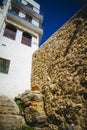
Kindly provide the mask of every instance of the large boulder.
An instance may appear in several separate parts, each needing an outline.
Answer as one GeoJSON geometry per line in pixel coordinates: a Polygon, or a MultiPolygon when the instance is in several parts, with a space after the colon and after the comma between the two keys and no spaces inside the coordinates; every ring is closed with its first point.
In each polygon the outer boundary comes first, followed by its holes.
{"type": "Polygon", "coordinates": [[[38,90],[27,91],[29,90],[26,91],[18,97],[16,97],[16,100],[22,101],[24,105],[23,111],[25,119],[28,125],[35,125],[33,126],[37,125],[36,126],[45,124],[47,122],[47,118],[46,114],[44,110],[44,106],[43,108],[44,104],[43,99],[41,92],[38,90]]]}
{"type": "Polygon", "coordinates": [[[22,117],[19,111],[19,109],[13,99],[9,99],[8,97],[1,95],[0,96],[0,130],[21,130],[23,125],[25,124],[24,118],[22,117]]]}

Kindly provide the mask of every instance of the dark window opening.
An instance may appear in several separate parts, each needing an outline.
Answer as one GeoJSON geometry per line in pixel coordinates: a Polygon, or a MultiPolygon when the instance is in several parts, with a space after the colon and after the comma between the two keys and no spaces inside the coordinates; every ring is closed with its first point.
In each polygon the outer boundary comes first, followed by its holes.
{"type": "Polygon", "coordinates": [[[16,0],[17,2],[21,2],[21,0],[16,0]]]}
{"type": "Polygon", "coordinates": [[[12,10],[15,14],[19,14],[19,9],[12,5],[12,10]]]}
{"type": "Polygon", "coordinates": [[[27,32],[23,32],[22,39],[22,41],[21,42],[26,45],[29,46],[31,46],[31,40],[32,36],[28,33],[27,32]]]}
{"type": "Polygon", "coordinates": [[[0,0],[0,6],[3,6],[3,0],[0,0]]]}
{"type": "Polygon", "coordinates": [[[26,14],[26,15],[25,19],[29,22],[32,22],[32,17],[26,14]]]}
{"type": "Polygon", "coordinates": [[[16,33],[17,29],[12,25],[8,24],[8,26],[7,24],[4,32],[4,36],[5,36],[11,39],[15,40],[16,33]]]}
{"type": "Polygon", "coordinates": [[[27,1],[27,6],[31,9],[33,9],[33,5],[28,2],[27,1]]]}
{"type": "Polygon", "coordinates": [[[8,73],[10,62],[11,61],[6,59],[0,58],[0,72],[4,73],[8,73]]]}
{"type": "Polygon", "coordinates": [[[3,0],[0,0],[0,8],[3,9],[3,0]]]}

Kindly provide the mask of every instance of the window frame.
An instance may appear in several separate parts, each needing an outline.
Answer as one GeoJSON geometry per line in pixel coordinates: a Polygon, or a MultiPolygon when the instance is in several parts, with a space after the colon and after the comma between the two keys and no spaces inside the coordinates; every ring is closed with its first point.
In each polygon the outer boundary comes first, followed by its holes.
{"type": "Polygon", "coordinates": [[[10,24],[6,24],[6,25],[3,35],[4,36],[13,40],[15,40],[17,31],[17,28],[14,26],[10,24]]]}
{"type": "Polygon", "coordinates": [[[0,57],[0,73],[8,74],[10,65],[10,60],[3,58],[0,57]],[[2,63],[1,64],[1,62],[2,62],[2,63]]]}
{"type": "Polygon", "coordinates": [[[26,32],[23,32],[22,35],[21,43],[30,47],[31,47],[31,45],[32,35],[26,32]]]}

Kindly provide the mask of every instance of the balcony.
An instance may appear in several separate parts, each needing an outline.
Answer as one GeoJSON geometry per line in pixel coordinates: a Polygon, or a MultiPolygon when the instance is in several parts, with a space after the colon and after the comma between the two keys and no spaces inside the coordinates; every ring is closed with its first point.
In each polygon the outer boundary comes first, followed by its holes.
{"type": "Polygon", "coordinates": [[[33,31],[37,33],[40,33],[38,34],[42,36],[43,34],[43,29],[39,27],[38,27],[35,25],[31,23],[33,22],[29,21],[28,21],[24,18],[22,18],[10,10],[9,9],[7,16],[7,20],[9,20],[13,22],[13,23],[17,23],[15,24],[21,27],[21,30],[23,28],[33,31]]]}
{"type": "Polygon", "coordinates": [[[17,0],[15,1],[16,0],[12,0],[12,4],[25,12],[31,15],[36,18],[41,22],[43,22],[43,15],[40,11],[40,13],[35,12],[33,9],[34,8],[29,7],[28,5],[24,5],[24,4],[17,0]]]}

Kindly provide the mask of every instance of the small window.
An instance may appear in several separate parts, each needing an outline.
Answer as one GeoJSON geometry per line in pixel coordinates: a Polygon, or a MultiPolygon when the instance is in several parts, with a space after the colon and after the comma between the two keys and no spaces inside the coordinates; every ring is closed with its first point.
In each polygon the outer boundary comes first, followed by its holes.
{"type": "Polygon", "coordinates": [[[0,0],[0,6],[3,6],[3,0],[0,0]]]}
{"type": "Polygon", "coordinates": [[[11,39],[15,40],[16,33],[17,29],[12,25],[8,24],[8,26],[7,24],[4,32],[4,36],[5,36],[11,39]]]}
{"type": "Polygon", "coordinates": [[[8,73],[10,62],[11,61],[6,59],[0,58],[0,72],[4,73],[8,73]]]}
{"type": "Polygon", "coordinates": [[[16,0],[17,2],[21,2],[21,0],[16,0]]]}
{"type": "Polygon", "coordinates": [[[32,17],[31,16],[26,14],[26,20],[31,23],[32,21],[32,17]]]}
{"type": "Polygon", "coordinates": [[[27,1],[27,6],[31,9],[33,9],[33,5],[28,2],[27,1]]]}
{"type": "Polygon", "coordinates": [[[12,10],[15,14],[19,14],[19,9],[12,5],[12,10]]]}
{"type": "Polygon", "coordinates": [[[3,0],[0,0],[0,8],[3,9],[3,0]]]}
{"type": "Polygon", "coordinates": [[[22,41],[21,42],[26,45],[29,46],[31,46],[31,40],[32,36],[28,33],[27,32],[23,32],[22,39],[22,41]]]}

